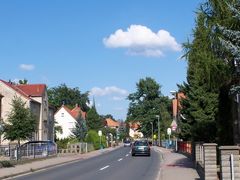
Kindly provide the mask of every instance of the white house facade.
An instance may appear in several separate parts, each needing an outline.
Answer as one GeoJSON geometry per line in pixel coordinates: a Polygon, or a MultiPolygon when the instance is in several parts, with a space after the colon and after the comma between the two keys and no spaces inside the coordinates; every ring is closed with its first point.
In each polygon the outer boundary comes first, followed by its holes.
{"type": "Polygon", "coordinates": [[[80,107],[77,104],[75,108],[71,110],[67,107],[63,105],[63,106],[59,108],[57,112],[55,113],[54,117],[56,124],[56,126],[60,126],[62,129],[62,133],[58,132],[56,134],[56,138],[59,139],[63,139],[68,138],[73,135],[72,131],[76,126],[76,119],[80,112],[80,114],[85,120],[86,114],[86,113],[82,111],[80,107]]]}

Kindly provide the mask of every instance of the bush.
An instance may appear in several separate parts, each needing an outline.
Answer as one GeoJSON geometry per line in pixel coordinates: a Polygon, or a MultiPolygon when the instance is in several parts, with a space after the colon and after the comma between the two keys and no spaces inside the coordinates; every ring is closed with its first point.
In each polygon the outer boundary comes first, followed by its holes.
{"type": "Polygon", "coordinates": [[[7,160],[3,161],[0,161],[0,167],[13,167],[13,164],[9,161],[5,161],[7,160]]]}
{"type": "MultiPolygon", "coordinates": [[[[100,137],[99,138],[98,133],[96,131],[92,130],[90,130],[87,135],[86,140],[88,143],[92,143],[94,147],[95,150],[100,149],[100,137]]],[[[106,147],[106,140],[105,136],[102,136],[101,139],[102,137],[101,141],[102,139],[102,146],[103,148],[106,147]]]]}
{"type": "Polygon", "coordinates": [[[64,138],[66,139],[61,139],[56,141],[56,143],[58,147],[58,149],[67,149],[67,145],[70,139],[68,138],[64,138]]]}

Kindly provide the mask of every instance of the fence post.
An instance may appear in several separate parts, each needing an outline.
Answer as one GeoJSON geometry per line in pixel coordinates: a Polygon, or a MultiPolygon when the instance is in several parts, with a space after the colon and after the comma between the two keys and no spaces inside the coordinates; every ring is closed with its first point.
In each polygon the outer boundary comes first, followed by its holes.
{"type": "Polygon", "coordinates": [[[201,143],[197,142],[195,144],[195,161],[196,163],[200,161],[200,144],[201,143]]]}
{"type": "Polygon", "coordinates": [[[240,173],[239,156],[239,147],[237,146],[221,146],[219,147],[220,153],[220,167],[221,179],[224,180],[240,180],[240,173]],[[231,154],[233,158],[232,160],[233,164],[231,164],[231,154]],[[231,167],[232,165],[233,169],[231,167]],[[233,174],[231,173],[234,172],[233,174]]]}
{"type": "Polygon", "coordinates": [[[207,180],[218,180],[217,171],[217,155],[216,148],[217,144],[215,143],[205,143],[203,144],[204,150],[204,179],[207,180]]]}

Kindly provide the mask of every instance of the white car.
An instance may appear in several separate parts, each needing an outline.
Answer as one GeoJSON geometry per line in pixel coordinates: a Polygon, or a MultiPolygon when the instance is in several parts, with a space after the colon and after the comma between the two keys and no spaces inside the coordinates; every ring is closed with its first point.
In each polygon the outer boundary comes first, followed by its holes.
{"type": "Polygon", "coordinates": [[[124,142],[124,147],[131,147],[131,141],[127,140],[125,141],[124,142]]]}

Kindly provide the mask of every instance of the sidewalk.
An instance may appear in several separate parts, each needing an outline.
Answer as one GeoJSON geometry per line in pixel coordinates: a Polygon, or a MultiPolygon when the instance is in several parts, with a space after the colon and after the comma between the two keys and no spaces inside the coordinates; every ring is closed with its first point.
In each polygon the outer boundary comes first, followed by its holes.
{"type": "Polygon", "coordinates": [[[161,147],[157,147],[157,150],[161,152],[163,160],[162,164],[161,162],[160,173],[160,180],[174,180],[178,179],[189,180],[200,180],[200,178],[195,168],[194,169],[194,164],[191,159],[190,159],[184,155],[179,153],[175,153],[173,150],[167,149],[161,147]]]}
{"type": "Polygon", "coordinates": [[[115,146],[117,147],[113,147],[94,151],[84,154],[71,154],[61,155],[56,157],[48,158],[50,159],[39,160],[29,163],[18,165],[14,166],[16,167],[6,168],[0,168],[0,179],[2,179],[14,176],[19,175],[26,173],[48,168],[63,164],[77,161],[86,159],[97,156],[101,154],[108,153],[106,152],[112,151],[120,147],[121,146],[115,146]]]}

